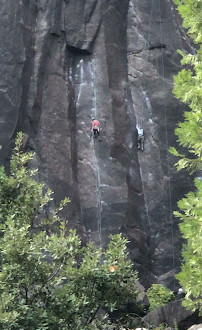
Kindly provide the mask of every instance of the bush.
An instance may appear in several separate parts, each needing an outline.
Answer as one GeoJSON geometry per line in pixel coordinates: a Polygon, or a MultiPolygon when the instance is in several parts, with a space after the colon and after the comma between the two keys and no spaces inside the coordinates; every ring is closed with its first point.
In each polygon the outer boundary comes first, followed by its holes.
{"type": "Polygon", "coordinates": [[[30,169],[27,165],[33,157],[33,153],[25,153],[21,152],[22,134],[19,132],[10,164],[10,175],[6,174],[3,165],[0,169],[0,226],[1,230],[0,241],[0,329],[5,330],[33,329],[38,330],[76,330],[105,329],[110,321],[105,318],[97,319],[97,313],[100,307],[108,311],[112,311],[116,309],[125,307],[128,303],[135,303],[137,294],[136,288],[137,272],[132,270],[132,264],[128,257],[126,246],[127,240],[120,235],[111,236],[111,240],[106,250],[94,246],[91,241],[86,247],[81,247],[81,242],[75,231],[71,230],[67,235],[66,222],[60,219],[58,213],[70,201],[66,198],[55,211],[47,218],[43,218],[43,209],[51,200],[52,191],[45,192],[44,184],[37,182],[35,178],[36,169],[30,169]],[[36,216],[39,212],[41,220],[36,220],[36,216]]]}
{"type": "Polygon", "coordinates": [[[173,300],[174,300],[175,296],[174,297],[174,292],[170,290],[162,285],[158,284],[152,284],[152,286],[148,289],[146,293],[148,297],[150,305],[150,311],[156,308],[163,306],[169,302],[173,300]]]}

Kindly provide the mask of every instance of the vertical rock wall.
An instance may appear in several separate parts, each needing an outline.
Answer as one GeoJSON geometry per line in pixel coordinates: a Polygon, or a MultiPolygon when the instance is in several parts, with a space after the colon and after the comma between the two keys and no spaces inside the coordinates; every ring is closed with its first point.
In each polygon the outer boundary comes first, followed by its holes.
{"type": "Polygon", "coordinates": [[[174,129],[178,121],[182,118],[183,108],[172,96],[172,77],[180,68],[180,60],[176,50],[180,48],[190,48],[189,42],[180,26],[171,0],[82,0],[56,1],[32,0],[3,0],[0,11],[1,26],[0,31],[1,64],[0,93],[1,112],[0,117],[0,143],[5,147],[0,159],[4,162],[17,131],[21,130],[28,134],[27,149],[35,150],[37,154],[35,161],[40,170],[40,179],[44,180],[55,192],[56,203],[65,196],[69,196],[72,202],[63,215],[68,221],[69,226],[74,226],[87,239],[92,239],[98,244],[106,245],[111,233],[123,232],[130,240],[129,249],[133,260],[143,282],[147,285],[154,281],[164,282],[173,288],[173,276],[175,269],[179,266],[180,250],[180,239],[176,221],[171,215],[178,199],[189,189],[184,174],[177,174],[173,166],[174,159],[167,153],[168,145],[175,145],[174,129]],[[102,141],[100,142],[90,136],[90,126],[92,117],[99,118],[102,128],[102,141]],[[145,133],[145,152],[137,152],[136,125],[143,126],[145,133]]]}

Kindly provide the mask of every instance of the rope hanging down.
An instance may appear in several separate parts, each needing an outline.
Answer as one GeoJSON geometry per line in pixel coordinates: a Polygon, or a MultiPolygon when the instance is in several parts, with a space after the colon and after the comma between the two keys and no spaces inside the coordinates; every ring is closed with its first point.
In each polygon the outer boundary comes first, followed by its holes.
{"type": "MultiPolygon", "coordinates": [[[[172,263],[173,271],[175,268],[175,259],[174,240],[173,220],[173,219],[172,198],[171,193],[170,172],[170,167],[168,150],[169,146],[168,139],[168,132],[167,113],[167,108],[165,102],[165,97],[164,99],[164,106],[165,126],[165,136],[166,144],[167,156],[166,154],[167,162],[167,175],[169,178],[168,190],[169,196],[169,217],[171,228],[171,233],[172,253],[172,263]]],[[[162,69],[163,83],[164,97],[166,92],[165,83],[165,71],[164,56],[163,49],[161,46],[161,61],[162,69]]],[[[161,7],[160,0],[158,0],[159,7],[159,11],[160,31],[160,41],[162,46],[163,37],[163,34],[161,20],[162,16],[161,11],[161,7]]],[[[175,278],[174,276],[173,282],[174,290],[175,288],[175,278]]]]}
{"type": "MultiPolygon", "coordinates": [[[[171,233],[172,255],[172,268],[174,271],[175,267],[175,261],[174,240],[173,219],[172,200],[170,179],[169,181],[168,187],[169,201],[169,220],[171,227],[171,233]]],[[[167,154],[166,159],[167,157],[167,176],[170,178],[170,166],[168,154],[169,143],[168,142],[168,133],[167,114],[167,110],[165,100],[164,98],[164,102],[165,134],[166,146],[167,154]]],[[[146,62],[148,62],[149,54],[149,50],[151,37],[152,25],[152,21],[154,6],[154,0],[152,0],[151,5],[149,23],[148,37],[145,43],[147,51],[146,56],[146,62]]],[[[165,84],[165,72],[164,57],[163,48],[161,48],[161,62],[162,70],[163,84],[164,96],[166,91],[165,84]]],[[[161,11],[161,7],[160,0],[158,0],[159,11],[160,31],[160,40],[161,46],[163,43],[163,34],[161,20],[162,16],[161,11]]],[[[142,86],[144,91],[146,87],[146,81],[145,79],[143,86],[142,86]]],[[[174,290],[175,288],[175,276],[173,281],[174,290]]],[[[149,219],[149,213],[148,215],[148,221],[149,219]]]]}
{"type": "MultiPolygon", "coordinates": [[[[101,187],[100,170],[99,166],[99,162],[97,159],[95,144],[93,142],[92,146],[93,152],[93,159],[95,167],[96,182],[97,202],[97,220],[98,230],[99,242],[101,246],[102,244],[102,204],[101,187]]],[[[97,101],[96,94],[96,89],[94,86],[94,78],[95,80],[94,73],[94,69],[93,62],[91,62],[90,67],[91,77],[92,81],[93,99],[93,107],[94,111],[92,114],[93,117],[94,115],[96,119],[97,117],[97,104],[96,99],[97,101]]],[[[97,146],[98,146],[99,149],[99,143],[97,146]]]]}
{"type": "MultiPolygon", "coordinates": [[[[152,0],[150,10],[149,21],[148,38],[145,38],[145,42],[146,58],[146,62],[148,61],[149,53],[149,47],[151,35],[151,29],[153,12],[153,8],[154,0],[152,0]]],[[[145,208],[147,219],[148,221],[149,231],[150,233],[151,224],[149,212],[147,205],[147,200],[144,187],[143,179],[143,175],[141,165],[140,167],[140,173],[142,184],[143,194],[144,196],[145,208]]],[[[144,83],[141,82],[141,88],[142,92],[145,90],[146,84],[144,79],[144,83]]],[[[140,11],[139,10],[139,1],[137,1],[136,12],[140,11]]],[[[140,119],[139,121],[140,123],[141,128],[142,126],[142,119],[140,119]]],[[[141,105],[142,111],[142,118],[143,116],[143,108],[141,105]]],[[[137,122],[137,117],[136,119],[136,124],[137,122]]]]}

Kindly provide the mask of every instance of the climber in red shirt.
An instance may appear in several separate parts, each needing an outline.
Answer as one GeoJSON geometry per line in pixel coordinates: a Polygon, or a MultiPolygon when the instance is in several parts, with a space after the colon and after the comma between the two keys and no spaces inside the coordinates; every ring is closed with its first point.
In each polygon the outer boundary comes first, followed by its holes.
{"type": "Polygon", "coordinates": [[[101,126],[99,121],[93,118],[92,121],[92,125],[91,130],[94,134],[94,138],[98,137],[97,136],[99,137],[99,141],[101,141],[100,133],[101,129],[101,126]]]}

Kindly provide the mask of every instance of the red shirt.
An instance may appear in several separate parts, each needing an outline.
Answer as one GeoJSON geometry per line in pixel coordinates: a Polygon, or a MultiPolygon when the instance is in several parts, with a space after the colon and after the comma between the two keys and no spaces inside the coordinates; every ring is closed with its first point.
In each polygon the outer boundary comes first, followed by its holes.
{"type": "Polygon", "coordinates": [[[92,130],[95,126],[99,126],[97,127],[101,128],[101,126],[98,120],[93,120],[92,123],[92,130]]]}

